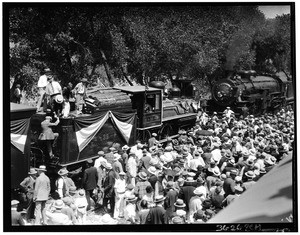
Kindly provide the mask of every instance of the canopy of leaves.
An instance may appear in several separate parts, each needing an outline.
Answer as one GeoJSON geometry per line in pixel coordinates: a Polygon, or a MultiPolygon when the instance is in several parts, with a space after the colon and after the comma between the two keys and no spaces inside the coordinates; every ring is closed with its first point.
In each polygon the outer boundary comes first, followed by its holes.
{"type": "Polygon", "coordinates": [[[264,15],[259,11],[257,6],[219,5],[126,5],[114,4],[77,6],[73,5],[41,5],[37,7],[28,5],[28,7],[9,7],[10,74],[29,94],[33,92],[42,70],[46,67],[51,68],[56,74],[63,86],[70,81],[75,84],[83,77],[87,77],[91,82],[100,81],[107,81],[106,85],[112,85],[125,82],[130,78],[141,84],[145,81],[165,78],[180,77],[187,77],[197,80],[205,79],[209,82],[218,77],[226,70],[258,68],[265,68],[265,61],[271,58],[273,65],[277,68],[290,69],[290,15],[277,18],[271,22],[265,20],[264,15]]]}

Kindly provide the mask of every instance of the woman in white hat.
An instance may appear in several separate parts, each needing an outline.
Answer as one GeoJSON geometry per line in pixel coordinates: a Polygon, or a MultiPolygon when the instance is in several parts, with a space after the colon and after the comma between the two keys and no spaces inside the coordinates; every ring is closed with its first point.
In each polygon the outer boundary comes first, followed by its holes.
{"type": "Polygon", "coordinates": [[[44,121],[41,123],[42,131],[39,136],[38,139],[44,141],[46,141],[48,151],[49,155],[50,158],[54,158],[53,152],[52,149],[52,141],[54,141],[58,138],[59,134],[57,133],[53,133],[51,126],[57,126],[59,123],[60,122],[58,117],[56,115],[56,120],[53,124],[51,121],[52,121],[52,117],[50,116],[46,116],[44,121]]]}

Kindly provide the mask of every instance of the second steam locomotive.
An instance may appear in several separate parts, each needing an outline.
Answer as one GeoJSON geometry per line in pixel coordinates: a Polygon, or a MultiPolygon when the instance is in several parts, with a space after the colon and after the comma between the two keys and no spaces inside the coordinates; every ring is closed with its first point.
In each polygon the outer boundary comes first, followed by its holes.
{"type": "Polygon", "coordinates": [[[258,74],[254,71],[241,71],[231,75],[224,79],[218,80],[212,87],[211,91],[212,99],[208,101],[208,111],[221,111],[228,105],[238,113],[243,113],[246,109],[250,114],[264,113],[268,111],[273,111],[288,104],[292,104],[294,100],[294,94],[291,80],[283,73],[279,73],[275,75],[263,74],[258,74]]]}

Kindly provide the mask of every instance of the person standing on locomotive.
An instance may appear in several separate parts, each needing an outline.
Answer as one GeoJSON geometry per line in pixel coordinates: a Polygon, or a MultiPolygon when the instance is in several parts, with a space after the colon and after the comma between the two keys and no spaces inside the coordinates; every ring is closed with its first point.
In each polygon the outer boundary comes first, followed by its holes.
{"type": "Polygon", "coordinates": [[[48,77],[47,75],[48,83],[46,87],[46,93],[47,97],[49,100],[49,104],[51,108],[51,110],[55,112],[57,116],[59,116],[62,110],[62,104],[63,100],[62,91],[61,85],[56,81],[54,81],[54,77],[53,75],[49,75],[48,77]]]}
{"type": "Polygon", "coordinates": [[[52,146],[52,141],[54,141],[58,138],[59,134],[57,133],[53,133],[52,129],[50,128],[53,126],[57,126],[59,123],[60,122],[58,117],[56,115],[54,116],[58,119],[53,123],[51,122],[52,118],[51,116],[46,116],[44,121],[41,124],[42,129],[42,133],[40,134],[38,139],[41,140],[46,141],[47,143],[47,147],[50,159],[55,157],[53,153],[52,146]]]}
{"type": "Polygon", "coordinates": [[[87,96],[86,94],[87,86],[87,82],[88,82],[86,78],[84,78],[75,86],[74,91],[76,99],[76,106],[77,114],[82,114],[82,111],[84,103],[85,103],[84,100],[87,96]]]}
{"type": "Polygon", "coordinates": [[[47,108],[46,91],[46,87],[48,83],[48,79],[47,76],[50,76],[52,73],[50,69],[48,68],[47,67],[44,71],[44,74],[40,76],[38,82],[37,86],[39,90],[39,95],[37,105],[37,112],[45,112],[47,108]]]}
{"type": "Polygon", "coordinates": [[[13,94],[13,97],[12,102],[20,104],[20,102],[22,95],[20,88],[21,87],[20,84],[17,84],[13,94]]]}

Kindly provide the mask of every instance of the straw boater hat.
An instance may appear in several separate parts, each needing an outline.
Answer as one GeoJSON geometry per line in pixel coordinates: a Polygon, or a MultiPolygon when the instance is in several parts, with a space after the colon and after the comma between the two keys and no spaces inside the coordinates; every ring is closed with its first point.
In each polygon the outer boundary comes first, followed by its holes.
{"type": "Polygon", "coordinates": [[[80,189],[78,193],[78,195],[82,197],[85,196],[85,192],[84,189],[80,189]]]}
{"type": "Polygon", "coordinates": [[[75,194],[76,192],[76,187],[72,186],[69,188],[69,193],[75,194]]]}
{"type": "Polygon", "coordinates": [[[37,174],[37,172],[34,168],[30,168],[30,171],[27,173],[30,175],[37,174]]]}
{"type": "Polygon", "coordinates": [[[54,206],[56,209],[62,209],[64,205],[64,204],[63,200],[59,199],[55,201],[54,206]]]}
{"type": "Polygon", "coordinates": [[[63,168],[59,170],[58,173],[60,176],[67,175],[69,171],[65,168],[63,168]]]}
{"type": "Polygon", "coordinates": [[[251,159],[249,159],[246,161],[246,165],[250,167],[254,166],[254,161],[251,159]]]}
{"type": "Polygon", "coordinates": [[[63,96],[59,94],[60,95],[56,95],[55,98],[56,103],[60,104],[63,103],[63,96]]]}
{"type": "Polygon", "coordinates": [[[98,156],[101,156],[99,157],[104,156],[105,156],[105,155],[104,151],[98,151],[98,156]]]}
{"type": "Polygon", "coordinates": [[[112,152],[116,151],[117,150],[113,147],[111,147],[108,149],[112,152]]]}
{"type": "Polygon", "coordinates": [[[234,187],[235,191],[236,192],[240,194],[241,193],[244,191],[243,188],[238,185],[234,187]]]}
{"type": "Polygon", "coordinates": [[[156,168],[153,166],[151,166],[148,168],[148,172],[155,175],[156,173],[156,168]]]}
{"type": "Polygon", "coordinates": [[[219,169],[220,168],[215,167],[212,171],[213,174],[218,177],[219,175],[220,177],[221,173],[219,169]]]}
{"type": "Polygon", "coordinates": [[[157,137],[157,134],[156,133],[152,133],[152,136],[157,137]]]}
{"type": "Polygon", "coordinates": [[[175,207],[182,208],[186,207],[186,205],[182,199],[177,199],[177,200],[174,204],[175,207]]]}
{"type": "Polygon", "coordinates": [[[128,203],[129,202],[133,202],[133,201],[137,200],[137,197],[134,195],[129,195],[127,198],[128,203]]]}
{"type": "Polygon", "coordinates": [[[255,173],[252,171],[248,171],[244,174],[249,178],[253,178],[252,179],[256,177],[255,173]]]}
{"type": "Polygon", "coordinates": [[[163,195],[159,195],[155,197],[154,202],[157,203],[161,202],[165,200],[165,197],[163,195]]]}
{"type": "Polygon", "coordinates": [[[39,168],[36,169],[39,171],[47,171],[46,168],[46,166],[44,165],[40,165],[39,168]]]}
{"type": "Polygon", "coordinates": [[[19,201],[17,200],[12,200],[11,202],[11,206],[14,206],[19,204],[19,201]]]}
{"type": "Polygon", "coordinates": [[[200,188],[197,188],[192,192],[196,195],[200,195],[198,196],[203,195],[203,190],[202,192],[200,188]]]}
{"type": "Polygon", "coordinates": [[[139,172],[138,176],[143,180],[147,180],[147,174],[144,172],[139,172]]]}
{"type": "Polygon", "coordinates": [[[130,147],[128,145],[124,145],[122,148],[122,150],[127,151],[130,147]]]}
{"type": "Polygon", "coordinates": [[[172,223],[175,224],[183,224],[184,222],[183,218],[179,216],[176,216],[172,218],[172,223]]]}
{"type": "Polygon", "coordinates": [[[100,224],[117,224],[118,222],[118,221],[114,219],[108,214],[104,214],[101,218],[100,220],[100,224]]]}
{"type": "Polygon", "coordinates": [[[194,177],[187,177],[186,182],[194,182],[196,181],[192,178],[194,177]]]}
{"type": "Polygon", "coordinates": [[[122,171],[118,174],[121,176],[125,176],[126,174],[126,173],[122,171]]]}

